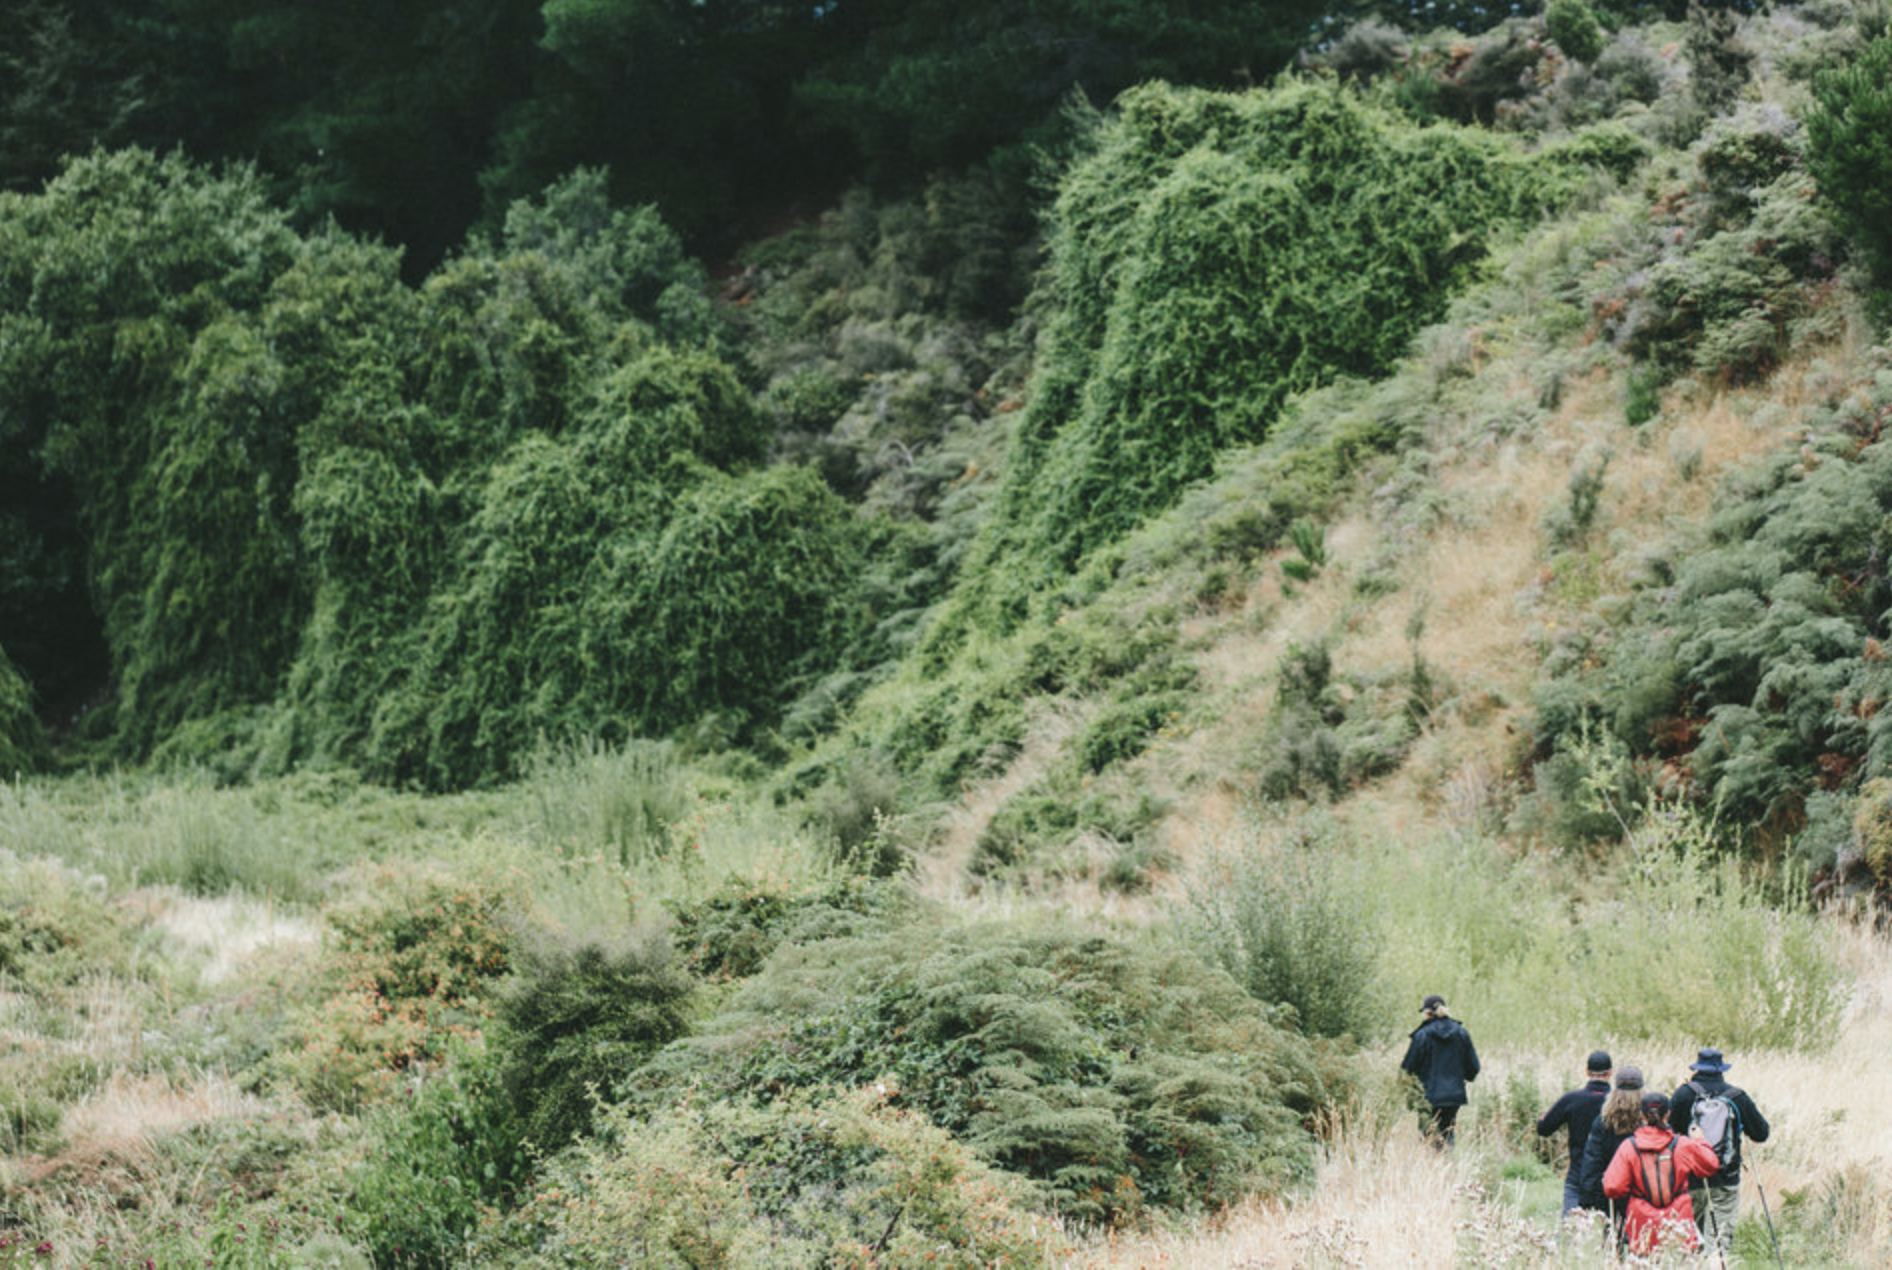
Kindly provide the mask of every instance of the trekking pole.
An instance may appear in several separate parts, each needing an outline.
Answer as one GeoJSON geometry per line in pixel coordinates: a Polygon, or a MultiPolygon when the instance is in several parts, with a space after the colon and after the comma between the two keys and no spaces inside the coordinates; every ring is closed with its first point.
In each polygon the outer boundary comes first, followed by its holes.
{"type": "Polygon", "coordinates": [[[1769,1233],[1777,1268],[1784,1270],[1783,1264],[1777,1238],[1766,1199],[1764,1187],[1756,1175],[1755,1184],[1769,1233]]]}

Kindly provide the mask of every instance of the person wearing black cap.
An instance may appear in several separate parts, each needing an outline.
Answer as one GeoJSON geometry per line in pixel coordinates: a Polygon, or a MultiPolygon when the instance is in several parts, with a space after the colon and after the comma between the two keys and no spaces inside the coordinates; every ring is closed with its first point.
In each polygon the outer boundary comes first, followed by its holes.
{"type": "Polygon", "coordinates": [[[1428,995],[1420,1006],[1425,1019],[1410,1035],[1409,1046],[1401,1070],[1418,1078],[1430,1108],[1426,1134],[1435,1147],[1449,1146],[1454,1142],[1456,1116],[1468,1101],[1466,1086],[1479,1075],[1480,1065],[1471,1036],[1462,1024],[1451,1018],[1443,996],[1428,995]]]}
{"type": "Polygon", "coordinates": [[[1568,1129],[1568,1164],[1564,1183],[1562,1212],[1566,1215],[1581,1207],[1580,1172],[1584,1146],[1594,1121],[1609,1093],[1612,1059],[1606,1051],[1596,1050],[1589,1055],[1586,1064],[1586,1082],[1581,1088],[1564,1093],[1536,1123],[1536,1134],[1547,1138],[1561,1128],[1568,1129]]]}
{"type": "Polygon", "coordinates": [[[1671,1102],[1669,1124],[1677,1133],[1689,1133],[1696,1123],[1697,1104],[1722,1099],[1731,1107],[1733,1114],[1727,1117],[1726,1144],[1720,1150],[1721,1167],[1712,1176],[1694,1184],[1694,1216],[1703,1234],[1713,1241],[1724,1256],[1729,1251],[1738,1218],[1740,1173],[1743,1139],[1766,1142],[1771,1130],[1768,1122],[1747,1092],[1729,1084],[1723,1076],[1731,1067],[1717,1048],[1702,1048],[1690,1069],[1696,1076],[1676,1090],[1671,1102]]]}

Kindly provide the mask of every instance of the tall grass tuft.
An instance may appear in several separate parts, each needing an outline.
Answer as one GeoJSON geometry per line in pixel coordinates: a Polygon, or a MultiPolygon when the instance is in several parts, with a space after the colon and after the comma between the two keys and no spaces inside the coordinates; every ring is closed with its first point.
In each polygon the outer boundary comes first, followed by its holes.
{"type": "Polygon", "coordinates": [[[670,852],[676,827],[692,802],[684,771],[668,742],[633,740],[617,748],[592,739],[555,747],[541,747],[530,762],[526,783],[539,832],[544,839],[577,854],[601,853],[621,866],[670,852]]]}

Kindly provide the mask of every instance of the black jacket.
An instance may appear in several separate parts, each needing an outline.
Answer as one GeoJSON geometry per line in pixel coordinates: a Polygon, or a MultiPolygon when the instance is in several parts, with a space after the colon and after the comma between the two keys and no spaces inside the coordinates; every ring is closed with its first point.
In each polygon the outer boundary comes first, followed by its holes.
{"type": "Polygon", "coordinates": [[[1602,1190],[1604,1173],[1622,1143],[1629,1140],[1634,1134],[1615,1134],[1599,1118],[1593,1123],[1585,1141],[1578,1171],[1579,1197],[1582,1208],[1603,1212],[1606,1207],[1606,1198],[1602,1190]]]}
{"type": "Polygon", "coordinates": [[[1401,1065],[1403,1070],[1418,1077],[1423,1086],[1428,1103],[1434,1107],[1466,1105],[1467,1101],[1466,1085],[1478,1077],[1480,1065],[1470,1034],[1460,1023],[1448,1017],[1429,1019],[1411,1033],[1409,1048],[1401,1065]]]}
{"type": "Polygon", "coordinates": [[[1737,1110],[1733,1156],[1726,1166],[1706,1181],[1707,1185],[1719,1187],[1735,1186],[1739,1181],[1744,1139],[1765,1143],[1771,1131],[1768,1122],[1746,1092],[1729,1084],[1717,1073],[1703,1073],[1678,1088],[1672,1097],[1669,1124],[1675,1132],[1685,1134],[1689,1131],[1692,1110],[1697,1097],[1696,1086],[1707,1096],[1726,1095],[1737,1110]]]}
{"type": "Polygon", "coordinates": [[[1566,1175],[1571,1181],[1579,1178],[1584,1144],[1610,1089],[1609,1080],[1591,1080],[1583,1088],[1564,1093],[1535,1125],[1538,1136],[1548,1137],[1567,1125],[1569,1161],[1566,1175]]]}

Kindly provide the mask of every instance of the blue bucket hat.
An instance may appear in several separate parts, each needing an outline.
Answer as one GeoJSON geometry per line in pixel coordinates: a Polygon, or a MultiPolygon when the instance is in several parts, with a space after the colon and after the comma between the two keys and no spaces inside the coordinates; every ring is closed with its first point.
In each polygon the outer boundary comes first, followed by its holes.
{"type": "Polygon", "coordinates": [[[1730,1070],[1731,1065],[1724,1060],[1720,1050],[1713,1048],[1701,1048],[1698,1053],[1697,1061],[1690,1065],[1690,1071],[1709,1073],[1721,1073],[1730,1070]]]}

